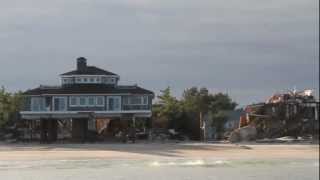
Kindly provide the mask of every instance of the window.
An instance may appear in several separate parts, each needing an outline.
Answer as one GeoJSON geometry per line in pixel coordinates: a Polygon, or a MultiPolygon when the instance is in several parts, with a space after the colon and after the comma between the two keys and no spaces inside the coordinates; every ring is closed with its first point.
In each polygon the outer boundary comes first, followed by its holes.
{"type": "Polygon", "coordinates": [[[96,105],[99,106],[104,106],[104,97],[102,96],[98,96],[97,98],[96,105]]]}
{"type": "Polygon", "coordinates": [[[96,82],[100,82],[100,78],[98,76],[96,79],[96,82]]]}
{"type": "Polygon", "coordinates": [[[70,106],[94,106],[99,107],[104,106],[104,96],[72,96],[74,97],[70,97],[70,106]]]}
{"type": "Polygon", "coordinates": [[[87,78],[83,78],[83,81],[86,82],[89,80],[87,78]]]}
{"type": "Polygon", "coordinates": [[[90,82],[93,83],[95,82],[95,78],[90,78],[90,82]]]}
{"type": "Polygon", "coordinates": [[[91,106],[95,106],[95,97],[88,97],[88,105],[91,106]]]}
{"type": "Polygon", "coordinates": [[[53,104],[54,102],[54,111],[65,111],[67,109],[66,102],[66,98],[64,97],[54,97],[53,104]]]}
{"type": "Polygon", "coordinates": [[[124,103],[126,105],[147,105],[148,103],[148,96],[129,96],[125,98],[124,103]]]}
{"type": "Polygon", "coordinates": [[[146,105],[148,104],[148,96],[143,96],[143,104],[146,105]]]}
{"type": "Polygon", "coordinates": [[[102,83],[107,83],[107,78],[106,77],[102,77],[101,79],[102,83]]]}
{"type": "Polygon", "coordinates": [[[86,97],[80,97],[79,100],[80,104],[78,105],[82,106],[85,106],[86,104],[86,97]]]}
{"type": "Polygon", "coordinates": [[[70,106],[76,106],[77,104],[77,98],[75,97],[71,97],[70,100],[70,106]]]}
{"type": "Polygon", "coordinates": [[[44,111],[44,98],[40,97],[32,97],[31,100],[31,111],[44,111]]]}
{"type": "Polygon", "coordinates": [[[111,97],[107,97],[108,101],[108,110],[111,111],[120,111],[121,109],[121,97],[119,96],[109,96],[111,97]]]}
{"type": "Polygon", "coordinates": [[[130,104],[142,104],[142,98],[138,96],[136,97],[130,97],[130,102],[129,100],[130,104]]]}
{"type": "Polygon", "coordinates": [[[78,82],[81,82],[81,78],[76,78],[77,83],[78,82]]]}

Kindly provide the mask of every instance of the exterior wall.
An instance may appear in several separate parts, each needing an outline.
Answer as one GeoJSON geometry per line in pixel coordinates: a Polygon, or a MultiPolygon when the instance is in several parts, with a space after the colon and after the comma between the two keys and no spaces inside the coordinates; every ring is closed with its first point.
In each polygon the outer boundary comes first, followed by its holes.
{"type": "MultiPolygon", "coordinates": [[[[108,103],[107,98],[111,96],[104,96],[105,103],[103,107],[95,106],[89,107],[91,106],[70,106],[70,96],[48,96],[44,97],[41,97],[45,99],[45,106],[44,110],[45,108],[47,112],[47,107],[49,111],[53,111],[54,110],[54,106],[53,101],[54,101],[54,97],[62,97],[66,98],[66,111],[108,111],[107,107],[108,105],[108,103]]],[[[148,104],[144,105],[124,105],[124,97],[129,97],[124,95],[119,97],[121,97],[121,111],[125,111],[142,110],[151,110],[152,106],[152,96],[148,96],[148,104]]],[[[26,96],[24,99],[24,105],[22,110],[25,111],[31,111],[31,96],[26,96]]],[[[142,95],[140,96],[144,96],[146,95],[142,95]]]]}
{"type": "Polygon", "coordinates": [[[28,96],[23,99],[23,104],[22,111],[31,111],[31,97],[28,96]]]}
{"type": "Polygon", "coordinates": [[[110,75],[112,76],[106,75],[72,75],[70,76],[62,76],[61,79],[61,84],[64,85],[83,84],[103,84],[112,86],[116,86],[118,83],[119,78],[118,76],[110,75]]]}
{"type": "Polygon", "coordinates": [[[68,110],[69,111],[106,111],[106,108],[104,107],[70,107],[69,105],[68,110]]]}

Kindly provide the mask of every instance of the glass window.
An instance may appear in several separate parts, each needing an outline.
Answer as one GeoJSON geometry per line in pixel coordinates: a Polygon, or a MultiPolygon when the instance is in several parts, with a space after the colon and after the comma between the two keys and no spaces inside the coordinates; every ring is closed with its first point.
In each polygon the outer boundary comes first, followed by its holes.
{"type": "Polygon", "coordinates": [[[66,98],[62,97],[55,97],[54,100],[54,110],[57,111],[62,111],[66,110],[66,98]]]}
{"type": "Polygon", "coordinates": [[[125,97],[123,101],[125,105],[147,105],[148,103],[148,96],[127,96],[129,97],[125,97]]]}
{"type": "Polygon", "coordinates": [[[101,81],[104,83],[106,83],[107,79],[106,77],[101,77],[101,81]]]}
{"type": "Polygon", "coordinates": [[[83,78],[83,81],[86,82],[89,80],[87,78],[83,78]]]}
{"type": "Polygon", "coordinates": [[[148,96],[143,96],[143,103],[144,105],[148,104],[148,96]]]}
{"type": "Polygon", "coordinates": [[[90,78],[90,82],[93,83],[95,80],[95,78],[90,78]]]}
{"type": "Polygon", "coordinates": [[[100,96],[98,96],[97,99],[97,105],[99,106],[103,106],[104,104],[104,97],[100,96]]]}
{"type": "Polygon", "coordinates": [[[108,110],[113,111],[120,111],[121,109],[121,97],[115,96],[117,97],[108,97],[108,110]]]}
{"type": "Polygon", "coordinates": [[[88,105],[93,106],[95,105],[95,97],[89,97],[88,100],[88,105]]]}
{"type": "Polygon", "coordinates": [[[109,98],[108,103],[109,110],[114,110],[114,98],[109,98]]]}
{"type": "Polygon", "coordinates": [[[40,97],[32,97],[31,100],[31,110],[34,111],[40,111],[44,110],[44,99],[40,97]]]}
{"type": "Polygon", "coordinates": [[[73,106],[77,105],[77,97],[71,97],[70,100],[70,105],[73,106]]]}
{"type": "Polygon", "coordinates": [[[86,98],[85,97],[81,97],[79,98],[80,104],[81,106],[85,106],[86,104],[86,98]]]}
{"type": "Polygon", "coordinates": [[[77,83],[78,82],[81,82],[81,78],[76,78],[77,83]]]}
{"type": "Polygon", "coordinates": [[[142,100],[140,96],[132,96],[134,97],[130,97],[130,104],[132,104],[137,105],[142,104],[142,100]]]}
{"type": "Polygon", "coordinates": [[[125,96],[123,100],[123,103],[126,105],[130,104],[129,103],[129,97],[127,96],[125,96]]]}
{"type": "Polygon", "coordinates": [[[97,82],[100,82],[100,78],[98,76],[96,79],[97,82]]]}

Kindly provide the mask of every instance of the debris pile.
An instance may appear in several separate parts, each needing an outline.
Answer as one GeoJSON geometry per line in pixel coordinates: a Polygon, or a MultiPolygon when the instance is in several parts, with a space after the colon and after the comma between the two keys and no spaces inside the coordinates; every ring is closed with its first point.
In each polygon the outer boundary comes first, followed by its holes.
{"type": "Polygon", "coordinates": [[[229,139],[232,142],[236,142],[244,140],[248,140],[248,138],[239,138],[240,131],[245,131],[249,127],[255,127],[257,132],[255,138],[250,138],[251,140],[255,139],[276,138],[287,136],[291,136],[296,138],[309,136],[318,137],[319,133],[319,103],[312,94],[313,94],[313,90],[305,90],[300,92],[294,91],[289,91],[285,93],[278,93],[273,95],[264,103],[250,105],[245,108],[245,114],[241,116],[239,123],[240,129],[235,130],[229,139]]]}

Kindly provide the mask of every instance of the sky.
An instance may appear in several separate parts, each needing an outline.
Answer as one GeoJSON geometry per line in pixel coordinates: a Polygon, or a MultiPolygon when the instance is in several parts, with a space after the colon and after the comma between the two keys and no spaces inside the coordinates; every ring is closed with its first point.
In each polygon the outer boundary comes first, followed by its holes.
{"type": "Polygon", "coordinates": [[[237,102],[241,105],[264,101],[274,93],[295,88],[299,90],[309,88],[319,91],[319,5],[317,0],[270,0],[266,1],[250,0],[94,0],[0,0],[0,85],[4,86],[11,91],[24,90],[37,87],[41,84],[48,85],[55,85],[60,83],[59,74],[75,69],[76,58],[82,56],[88,58],[88,64],[97,66],[121,75],[121,84],[137,84],[153,91],[157,94],[163,89],[170,86],[174,95],[180,97],[184,89],[194,86],[206,87],[213,93],[221,92],[227,93],[237,102]]]}

